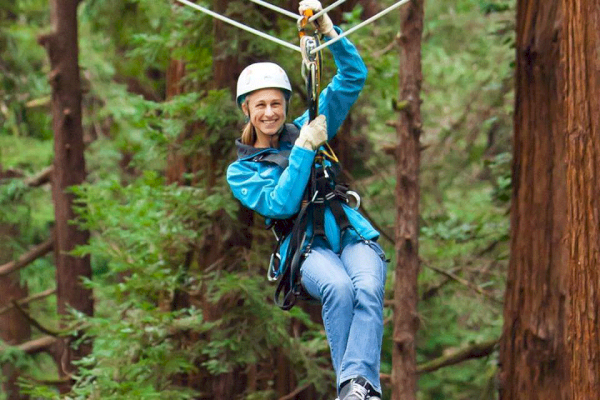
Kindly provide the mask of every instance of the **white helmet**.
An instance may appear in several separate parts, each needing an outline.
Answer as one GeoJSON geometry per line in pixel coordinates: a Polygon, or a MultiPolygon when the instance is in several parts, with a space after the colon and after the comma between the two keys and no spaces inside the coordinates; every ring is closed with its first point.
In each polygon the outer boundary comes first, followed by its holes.
{"type": "Polygon", "coordinates": [[[253,63],[246,67],[242,72],[238,78],[236,100],[241,108],[241,103],[245,95],[257,90],[267,88],[278,88],[283,90],[288,101],[292,91],[290,82],[286,73],[279,65],[269,62],[253,63]]]}

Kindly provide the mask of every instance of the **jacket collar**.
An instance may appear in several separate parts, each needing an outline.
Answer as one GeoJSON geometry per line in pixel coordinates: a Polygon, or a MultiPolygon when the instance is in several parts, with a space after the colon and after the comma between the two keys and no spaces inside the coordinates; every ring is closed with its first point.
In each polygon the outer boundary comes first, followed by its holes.
{"type": "MultiPolygon", "coordinates": [[[[276,151],[279,149],[269,148],[256,148],[251,145],[247,145],[242,143],[241,138],[237,138],[235,142],[237,148],[237,152],[238,160],[246,159],[256,155],[262,152],[269,152],[276,151]]],[[[279,145],[281,148],[283,143],[288,143],[292,145],[295,141],[299,135],[299,130],[294,124],[290,123],[286,123],[283,128],[280,134],[279,141],[279,145]]]]}

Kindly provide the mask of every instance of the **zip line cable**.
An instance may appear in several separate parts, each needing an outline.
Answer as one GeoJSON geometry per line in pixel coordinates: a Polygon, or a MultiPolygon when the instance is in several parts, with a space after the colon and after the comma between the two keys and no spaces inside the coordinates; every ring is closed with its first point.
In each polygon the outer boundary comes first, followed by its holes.
{"type": "MultiPolygon", "coordinates": [[[[181,3],[187,5],[224,22],[228,23],[234,26],[274,42],[288,48],[303,53],[300,47],[289,43],[285,41],[245,25],[191,2],[187,0],[176,0],[181,3]]],[[[347,31],[311,50],[309,54],[315,54],[359,29],[369,24],[382,17],[411,0],[401,0],[375,15],[353,27],[347,31]]],[[[261,0],[249,0],[251,1],[294,18],[300,18],[302,17],[261,0]]],[[[312,21],[324,13],[336,7],[347,0],[339,0],[308,19],[312,21]]]]}
{"type": "MultiPolygon", "coordinates": [[[[261,0],[249,0],[252,2],[263,6],[270,9],[278,12],[282,14],[290,17],[295,19],[296,20],[302,18],[302,16],[289,11],[261,0]]],[[[345,1],[347,0],[342,0],[345,1]]]]}
{"type": "Polygon", "coordinates": [[[296,51],[301,52],[300,47],[289,43],[280,39],[262,32],[256,29],[247,26],[229,18],[223,16],[210,10],[200,6],[187,0],[176,0],[183,4],[187,5],[224,22],[228,23],[234,26],[247,31],[256,35],[272,41],[286,47],[296,51]]]}
{"type": "Polygon", "coordinates": [[[338,0],[338,1],[323,9],[308,19],[309,22],[313,22],[314,20],[318,18],[325,13],[336,7],[341,4],[345,2],[347,0],[338,0]]]}
{"type": "MultiPolygon", "coordinates": [[[[249,0],[256,4],[262,5],[262,6],[278,12],[284,15],[288,16],[297,20],[303,18],[303,16],[299,15],[277,6],[262,0],[249,0]]],[[[318,18],[325,13],[343,3],[348,0],[339,0],[323,9],[308,19],[309,22],[312,22],[318,18]]]]}
{"type": "Polygon", "coordinates": [[[315,53],[332,44],[338,41],[366,25],[371,23],[387,14],[397,8],[411,0],[400,0],[400,1],[366,20],[355,26],[351,28],[347,31],[343,33],[321,45],[312,50],[311,53],[315,53]]]}

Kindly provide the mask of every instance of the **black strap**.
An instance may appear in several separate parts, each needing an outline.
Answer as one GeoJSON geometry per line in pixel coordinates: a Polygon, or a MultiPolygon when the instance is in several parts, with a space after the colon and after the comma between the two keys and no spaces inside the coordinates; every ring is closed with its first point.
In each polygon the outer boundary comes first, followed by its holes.
{"type": "Polygon", "coordinates": [[[314,200],[312,214],[313,212],[313,238],[319,236],[323,237],[326,241],[326,236],[324,224],[324,216],[327,202],[326,195],[329,189],[329,184],[328,180],[322,172],[316,181],[317,194],[314,200]]]}
{"type": "Polygon", "coordinates": [[[300,282],[300,267],[310,250],[314,238],[321,235],[326,242],[324,214],[327,206],[329,206],[340,230],[340,242],[346,229],[355,229],[350,223],[342,205],[346,200],[347,186],[335,182],[335,177],[339,172],[339,167],[335,166],[331,168],[327,166],[317,168],[316,163],[312,166],[308,184],[304,194],[301,210],[293,220],[291,229],[287,226],[287,232],[279,236],[277,251],[287,235],[291,236],[285,259],[285,264],[281,267],[282,274],[274,295],[274,301],[282,310],[290,310],[295,304],[302,291],[300,282]],[[303,249],[304,244],[306,240],[308,223],[311,218],[313,225],[313,234],[307,246],[303,249]]]}
{"type": "MultiPolygon", "coordinates": [[[[299,213],[296,217],[293,228],[290,234],[291,236],[286,255],[283,274],[279,282],[274,295],[274,301],[282,310],[289,310],[295,305],[296,299],[300,292],[298,289],[298,282],[300,267],[304,257],[302,249],[306,236],[307,221],[309,202],[304,202],[299,213]],[[282,293],[284,299],[279,299],[282,293]]],[[[284,239],[280,238],[281,243],[284,239]]]]}

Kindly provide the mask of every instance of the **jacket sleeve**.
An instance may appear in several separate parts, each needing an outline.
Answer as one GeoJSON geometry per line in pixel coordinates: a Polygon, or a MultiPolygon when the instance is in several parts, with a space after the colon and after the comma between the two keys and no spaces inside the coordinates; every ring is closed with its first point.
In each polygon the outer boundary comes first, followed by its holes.
{"type": "MultiPolygon", "coordinates": [[[[346,38],[344,38],[328,47],[333,55],[335,63],[337,67],[337,72],[330,83],[321,93],[319,97],[319,113],[326,116],[328,131],[328,139],[331,140],[335,135],[345,119],[350,109],[358,97],[364,85],[367,75],[367,69],[355,46],[346,38]]],[[[296,126],[301,127],[305,124],[308,118],[308,110],[303,115],[297,118],[294,122],[296,126]]],[[[341,29],[336,27],[336,32],[341,33],[341,29]]]]}
{"type": "Polygon", "coordinates": [[[285,219],[291,217],[299,211],[305,187],[308,181],[312,164],[314,160],[315,152],[299,147],[295,145],[290,154],[288,167],[280,174],[278,166],[260,168],[254,161],[236,161],[227,168],[227,180],[235,197],[245,206],[257,212],[267,218],[285,219]]]}

